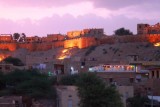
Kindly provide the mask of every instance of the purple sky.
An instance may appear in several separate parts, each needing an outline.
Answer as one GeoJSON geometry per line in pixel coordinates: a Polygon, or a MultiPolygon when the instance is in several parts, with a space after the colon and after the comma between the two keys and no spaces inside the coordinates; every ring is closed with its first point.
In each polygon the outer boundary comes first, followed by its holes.
{"type": "Polygon", "coordinates": [[[109,35],[113,34],[113,31],[121,27],[126,27],[124,28],[129,29],[136,34],[136,29],[137,23],[147,23],[153,25],[159,22],[160,17],[160,13],[159,9],[160,5],[160,0],[0,0],[0,34],[19,32],[18,33],[24,32],[28,36],[32,36],[36,35],[41,36],[46,36],[47,34],[58,33],[66,34],[67,31],[77,30],[81,30],[85,28],[104,28],[105,33],[109,35]]]}

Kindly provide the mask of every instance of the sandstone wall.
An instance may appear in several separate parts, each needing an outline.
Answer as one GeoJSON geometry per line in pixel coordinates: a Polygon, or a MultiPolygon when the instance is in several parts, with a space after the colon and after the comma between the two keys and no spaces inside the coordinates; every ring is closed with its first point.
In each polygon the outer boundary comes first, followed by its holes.
{"type": "Polygon", "coordinates": [[[15,43],[0,43],[0,49],[4,50],[15,51],[17,48],[17,44],[15,43]]]}
{"type": "MultiPolygon", "coordinates": [[[[0,41],[0,49],[5,50],[13,51],[19,48],[24,48],[29,50],[30,51],[42,51],[49,50],[53,48],[63,47],[65,48],[76,47],[81,48],[79,49],[85,48],[96,45],[103,44],[109,44],[120,43],[137,42],[148,42],[153,43],[160,42],[160,34],[147,34],[149,35],[144,35],[122,36],[107,36],[100,39],[96,39],[95,37],[84,37],[72,39],[67,40],[63,41],[50,42],[34,43],[20,43],[8,42],[4,42],[0,41]]],[[[2,38],[1,36],[1,40],[3,40],[2,38]]],[[[10,40],[9,38],[8,40],[10,40]]]]}
{"type": "Polygon", "coordinates": [[[0,36],[0,41],[7,42],[11,42],[12,41],[12,37],[10,36],[0,36]]]}
{"type": "Polygon", "coordinates": [[[121,36],[108,36],[104,38],[103,37],[100,41],[100,44],[108,44],[121,43],[136,42],[148,42],[153,43],[160,42],[160,34],[149,34],[147,35],[137,35],[129,36],[131,35],[121,36]]]}
{"type": "Polygon", "coordinates": [[[72,39],[64,41],[64,48],[79,47],[77,48],[83,49],[81,48],[86,48],[90,46],[97,45],[97,42],[95,38],[93,37],[84,37],[80,38],[72,39]]]}

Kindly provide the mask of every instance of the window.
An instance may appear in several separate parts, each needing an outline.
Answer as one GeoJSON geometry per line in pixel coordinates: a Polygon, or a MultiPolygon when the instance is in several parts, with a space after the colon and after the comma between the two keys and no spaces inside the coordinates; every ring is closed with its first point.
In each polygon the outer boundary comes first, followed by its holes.
{"type": "Polygon", "coordinates": [[[157,69],[156,73],[157,71],[157,78],[159,78],[159,71],[157,69]]]}
{"type": "Polygon", "coordinates": [[[141,82],[141,79],[139,78],[136,80],[139,82],[141,82]]]}
{"type": "Polygon", "coordinates": [[[81,66],[85,66],[85,62],[81,62],[81,66]]]}
{"type": "Polygon", "coordinates": [[[72,100],[70,98],[68,101],[68,107],[72,107],[72,100]]]}
{"type": "Polygon", "coordinates": [[[19,104],[19,102],[17,101],[15,101],[15,107],[20,107],[19,104]]]}
{"type": "Polygon", "coordinates": [[[7,70],[10,70],[10,66],[5,66],[6,71],[7,70]]]}
{"type": "Polygon", "coordinates": [[[154,71],[152,71],[152,77],[154,77],[154,71]]]}
{"type": "Polygon", "coordinates": [[[113,82],[113,78],[109,78],[109,82],[113,82]]]}
{"type": "Polygon", "coordinates": [[[129,97],[129,93],[127,92],[125,92],[125,98],[127,99],[129,97]]]}
{"type": "Polygon", "coordinates": [[[130,78],[130,83],[133,83],[134,82],[134,78],[130,78]]]}

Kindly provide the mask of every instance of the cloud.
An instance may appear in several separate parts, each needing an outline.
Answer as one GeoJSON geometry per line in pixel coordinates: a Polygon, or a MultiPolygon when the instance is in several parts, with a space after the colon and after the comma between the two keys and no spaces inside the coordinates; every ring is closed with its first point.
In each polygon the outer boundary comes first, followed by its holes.
{"type": "Polygon", "coordinates": [[[55,0],[39,0],[37,3],[37,0],[0,0],[0,29],[1,29],[0,33],[8,33],[23,32],[29,35],[37,35],[44,36],[49,33],[65,33],[71,30],[80,30],[86,28],[104,28],[107,35],[108,34],[113,34],[113,31],[121,27],[125,27],[136,33],[136,27],[137,23],[145,23],[154,24],[159,21],[160,13],[159,8],[160,4],[160,0],[154,0],[154,2],[150,0],[123,0],[123,2],[119,0],[55,0]]]}
{"type": "Polygon", "coordinates": [[[123,15],[129,18],[150,19],[158,19],[160,16],[160,12],[157,10],[159,10],[160,2],[159,0],[154,0],[154,2],[149,0],[123,0],[123,2],[118,0],[57,0],[59,1],[51,0],[39,0],[38,2],[34,0],[0,0],[1,7],[0,8],[0,18],[16,20],[19,20],[29,18],[32,20],[37,20],[42,19],[45,17],[50,17],[53,15],[58,15],[62,16],[66,14],[69,14],[75,17],[81,16],[88,14],[94,14],[103,18],[111,18],[116,16],[123,15]]]}
{"type": "Polygon", "coordinates": [[[7,8],[3,6],[0,7],[0,18],[10,19],[13,20],[17,20],[29,18],[32,20],[37,20],[41,19],[45,17],[51,17],[53,15],[58,15],[62,16],[66,14],[69,14],[75,17],[77,17],[81,15],[92,14],[94,14],[98,16],[105,17],[110,17],[111,11],[108,10],[103,8],[94,8],[94,7],[92,2],[80,2],[82,3],[78,3],[70,5],[58,7],[45,8],[43,7],[40,8],[36,7],[13,7],[7,8]]]}
{"type": "Polygon", "coordinates": [[[55,7],[60,6],[64,6],[72,4],[82,2],[87,0],[0,0],[0,4],[4,4],[2,5],[17,7],[17,6],[20,7],[50,7],[57,6],[55,7]]]}
{"type": "Polygon", "coordinates": [[[160,13],[159,8],[160,4],[154,4],[154,8],[153,9],[153,4],[149,4],[147,3],[145,4],[133,6],[128,7],[120,9],[114,13],[117,15],[123,15],[129,18],[137,18],[143,20],[147,19],[150,20],[150,19],[153,20],[159,19],[160,15],[160,13]]]}
{"type": "Polygon", "coordinates": [[[154,4],[160,4],[160,1],[158,0],[150,1],[152,0],[91,0],[89,1],[93,1],[95,6],[95,7],[108,8],[106,9],[117,10],[123,8],[137,5],[150,4],[151,4],[153,9],[154,9],[153,3],[154,4]]]}
{"type": "Polygon", "coordinates": [[[122,0],[124,1],[118,0],[37,0],[39,1],[35,0],[0,0],[0,2],[1,6],[5,6],[18,7],[16,6],[21,7],[44,7],[48,8],[53,7],[61,7],[63,6],[75,4],[83,2],[91,2],[93,3],[95,7],[100,8],[106,8],[112,10],[116,10],[122,8],[128,7],[131,6],[147,4],[151,4],[154,9],[154,4],[160,4],[160,1],[158,0],[150,1],[152,0],[122,0]]]}
{"type": "Polygon", "coordinates": [[[60,33],[65,34],[69,31],[76,30],[81,30],[87,28],[104,28],[106,34],[110,35],[113,34],[113,31],[121,27],[125,27],[125,28],[129,29],[136,34],[136,29],[137,23],[145,23],[154,24],[158,21],[156,20],[147,20],[131,19],[126,17],[122,15],[116,16],[118,17],[108,18],[103,18],[99,16],[97,16],[93,14],[89,14],[81,16],[80,16],[76,18],[71,15],[67,14],[69,15],[65,15],[62,17],[58,15],[54,15],[51,17],[47,17],[33,22],[32,20],[28,19],[20,20],[15,22],[15,21],[8,20],[4,19],[0,19],[0,24],[1,34],[3,33],[7,34],[10,33],[12,34],[16,32],[20,33],[24,32],[28,36],[32,36],[36,35],[41,36],[46,36],[47,34],[60,33]]]}

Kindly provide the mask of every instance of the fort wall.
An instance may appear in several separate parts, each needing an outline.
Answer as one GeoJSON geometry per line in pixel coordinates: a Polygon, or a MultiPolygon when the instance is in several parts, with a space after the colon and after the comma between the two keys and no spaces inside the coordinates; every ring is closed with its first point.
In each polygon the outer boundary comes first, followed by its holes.
{"type": "Polygon", "coordinates": [[[0,49],[4,50],[15,51],[17,48],[17,44],[15,43],[0,43],[0,49]]]}
{"type": "Polygon", "coordinates": [[[4,37],[0,37],[1,38],[0,43],[0,49],[5,50],[14,51],[19,48],[24,48],[29,50],[30,51],[44,51],[49,50],[55,48],[62,47],[66,48],[77,47],[81,49],[84,48],[101,44],[109,44],[120,43],[137,42],[146,42],[153,43],[160,42],[160,34],[148,34],[144,35],[137,35],[129,36],[131,35],[121,36],[108,36],[104,37],[104,35],[102,38],[98,38],[98,39],[92,36],[85,36],[77,38],[65,40],[63,42],[62,40],[51,42],[46,41],[44,42],[32,42],[28,43],[28,42],[23,43],[13,42],[8,42],[11,40],[10,37],[7,40],[6,38],[7,42],[4,42],[4,37]]]}
{"type": "Polygon", "coordinates": [[[145,35],[137,35],[129,36],[131,35],[121,36],[108,36],[102,39],[100,39],[100,44],[108,44],[121,43],[136,42],[148,42],[153,43],[160,42],[160,34],[149,34],[145,35]]]}
{"type": "Polygon", "coordinates": [[[64,41],[64,48],[79,47],[77,48],[83,49],[81,48],[86,48],[90,46],[97,45],[97,42],[95,38],[93,37],[82,37],[80,38],[79,38],[67,40],[64,41]]]}
{"type": "Polygon", "coordinates": [[[0,42],[11,42],[12,41],[12,37],[7,35],[7,36],[1,34],[0,37],[0,42]]]}

